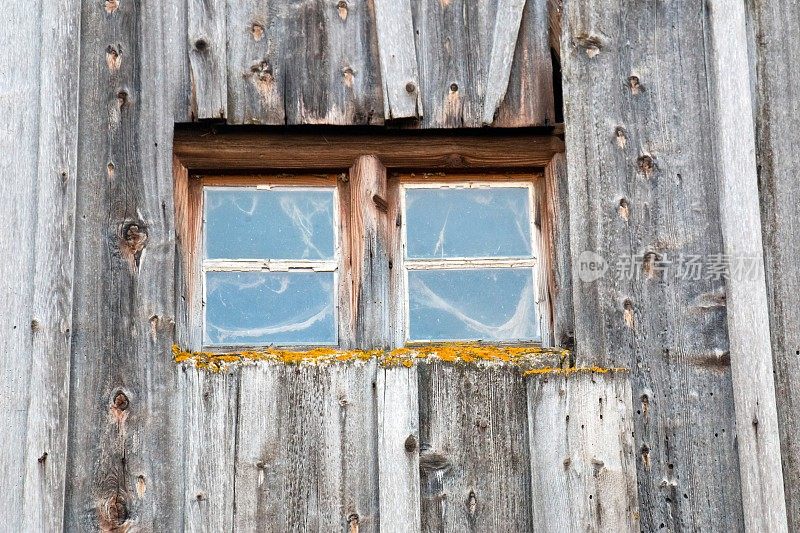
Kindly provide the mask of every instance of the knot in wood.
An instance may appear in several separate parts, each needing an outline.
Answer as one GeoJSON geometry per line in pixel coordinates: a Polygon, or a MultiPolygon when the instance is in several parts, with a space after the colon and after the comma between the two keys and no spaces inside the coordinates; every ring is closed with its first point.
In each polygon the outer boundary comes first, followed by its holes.
{"type": "Polygon", "coordinates": [[[653,158],[649,154],[644,154],[637,159],[637,164],[639,171],[643,173],[647,178],[651,175],[654,169],[655,165],[653,158]]]}
{"type": "Polygon", "coordinates": [[[638,76],[633,75],[628,78],[628,85],[632,94],[635,95],[639,94],[642,89],[638,76]]]}
{"type": "Polygon", "coordinates": [[[209,46],[207,41],[203,38],[198,38],[194,43],[194,49],[198,52],[205,52],[208,48],[209,46]]]}
{"type": "Polygon", "coordinates": [[[129,99],[129,95],[127,91],[124,89],[120,89],[117,93],[116,98],[117,96],[117,101],[120,108],[121,108],[125,107],[128,103],[129,99]]]}
{"type": "Polygon", "coordinates": [[[148,234],[145,228],[138,223],[133,222],[124,225],[122,235],[123,233],[124,247],[126,252],[131,255],[136,256],[142,251],[148,238],[148,234]]]}
{"type": "Polygon", "coordinates": [[[264,32],[264,26],[257,22],[251,24],[250,32],[254,40],[255,41],[259,41],[263,38],[264,32]]]}
{"type": "Polygon", "coordinates": [[[130,403],[128,398],[126,394],[122,391],[118,391],[113,398],[113,402],[114,408],[120,411],[124,411],[128,409],[130,403]]]}
{"type": "Polygon", "coordinates": [[[410,453],[415,451],[417,446],[417,442],[416,437],[412,434],[406,438],[404,445],[405,451],[410,453]]]}

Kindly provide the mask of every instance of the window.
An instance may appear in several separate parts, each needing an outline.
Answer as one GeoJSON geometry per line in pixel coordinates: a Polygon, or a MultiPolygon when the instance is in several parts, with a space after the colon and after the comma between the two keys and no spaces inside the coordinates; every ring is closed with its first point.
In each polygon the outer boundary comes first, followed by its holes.
{"type": "Polygon", "coordinates": [[[204,344],[208,346],[223,345],[229,346],[282,344],[336,345],[337,341],[337,272],[340,248],[338,244],[338,201],[335,187],[276,187],[261,185],[253,187],[204,187],[204,249],[203,265],[204,309],[204,344]]]}
{"type": "Polygon", "coordinates": [[[178,343],[192,350],[243,351],[265,347],[393,348],[407,344],[457,341],[499,343],[547,343],[551,340],[553,290],[551,205],[541,169],[564,145],[558,137],[547,135],[397,133],[363,134],[275,132],[207,134],[176,131],[175,206],[181,263],[178,343]]]}
{"type": "Polygon", "coordinates": [[[404,263],[406,278],[405,312],[407,340],[412,342],[465,340],[502,341],[532,341],[540,339],[536,314],[537,294],[533,236],[536,232],[533,223],[534,190],[531,183],[493,183],[476,181],[456,184],[422,183],[402,185],[404,232],[404,263]]]}

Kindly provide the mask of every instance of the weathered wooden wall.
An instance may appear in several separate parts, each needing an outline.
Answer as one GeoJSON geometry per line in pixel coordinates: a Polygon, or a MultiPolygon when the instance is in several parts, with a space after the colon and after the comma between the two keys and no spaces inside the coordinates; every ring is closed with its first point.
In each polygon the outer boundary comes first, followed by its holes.
{"type": "MultiPolygon", "coordinates": [[[[792,157],[800,121],[796,100],[796,5],[747,0],[750,42],[741,42],[738,0],[687,3],[613,0],[388,1],[76,0],[18,2],[10,1],[0,36],[0,107],[4,112],[2,206],[8,218],[0,250],[0,314],[4,319],[0,398],[0,529],[14,531],[97,530],[378,530],[740,530],[760,524],[781,528],[772,461],[751,457],[746,450],[771,449],[769,411],[754,418],[741,408],[771,391],[747,389],[740,360],[736,395],[730,358],[741,357],[747,316],[740,296],[728,312],[727,296],[743,289],[721,280],[675,282],[651,267],[663,256],[718,254],[735,245],[735,224],[721,215],[720,185],[751,186],[749,171],[717,160],[738,147],[720,114],[743,104],[740,78],[718,82],[727,60],[742,68],[741,55],[719,47],[749,47],[753,77],[766,278],[789,527],[800,525],[800,448],[797,444],[796,371],[800,343],[796,312],[800,272],[795,261],[798,192],[792,157]],[[173,125],[205,119],[236,124],[322,124],[438,128],[539,126],[554,123],[551,47],[564,66],[567,163],[560,156],[546,169],[547,190],[556,209],[550,241],[556,243],[556,343],[577,346],[577,364],[629,367],[630,373],[523,378],[515,368],[468,369],[437,365],[387,371],[374,365],[296,368],[262,364],[215,376],[173,364],[169,350],[184,322],[173,200],[173,125]],[[620,256],[646,256],[636,279],[570,280],[569,269],[584,251],[595,251],[611,262],[620,256]],[[736,14],[729,28],[718,17],[727,11],[736,14]]],[[[767,383],[769,347],[760,337],[759,383],[767,383]]],[[[392,237],[377,224],[368,235],[392,254],[392,237]]],[[[375,300],[370,312],[393,319],[394,312],[375,300]]],[[[364,262],[365,276],[385,274],[364,262]]]]}

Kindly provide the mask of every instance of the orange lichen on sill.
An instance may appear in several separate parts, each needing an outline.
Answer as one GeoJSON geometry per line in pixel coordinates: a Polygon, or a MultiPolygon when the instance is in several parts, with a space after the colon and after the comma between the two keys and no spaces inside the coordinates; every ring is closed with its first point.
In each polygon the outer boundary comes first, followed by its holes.
{"type": "Polygon", "coordinates": [[[569,355],[569,350],[554,348],[544,348],[536,346],[495,346],[465,343],[446,343],[433,345],[406,347],[389,351],[379,350],[339,350],[332,348],[318,348],[302,351],[297,351],[268,348],[257,351],[245,351],[232,353],[191,352],[181,349],[178,345],[173,345],[173,358],[176,363],[190,363],[200,369],[216,372],[225,370],[228,366],[263,361],[291,364],[312,364],[376,359],[383,367],[395,367],[402,366],[408,368],[421,361],[438,360],[450,363],[479,364],[504,364],[529,368],[539,363],[564,365],[569,355]]]}
{"type": "Polygon", "coordinates": [[[629,370],[625,368],[606,368],[595,366],[589,367],[572,367],[558,368],[554,367],[544,368],[536,368],[527,370],[523,372],[523,376],[540,375],[545,375],[558,374],[567,375],[577,373],[591,373],[604,374],[616,372],[626,372],[629,370]]]}

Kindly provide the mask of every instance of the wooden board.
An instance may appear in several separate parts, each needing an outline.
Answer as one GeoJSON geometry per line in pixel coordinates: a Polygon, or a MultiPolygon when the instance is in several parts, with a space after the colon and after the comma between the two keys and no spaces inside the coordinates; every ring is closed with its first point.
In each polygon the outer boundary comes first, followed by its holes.
{"type": "Polygon", "coordinates": [[[749,531],[788,531],[781,460],[766,285],[763,267],[763,247],[761,231],[742,231],[742,228],[762,228],[757,184],[754,124],[752,118],[751,88],[744,3],[734,0],[712,0],[708,5],[710,16],[712,65],[716,144],[719,161],[720,220],[725,252],[732,262],[746,260],[754,262],[757,268],[743,272],[734,270],[726,281],[727,320],[735,406],[737,436],[745,527],[749,531]]]}
{"type": "MultiPolygon", "coordinates": [[[[36,198],[39,166],[40,75],[41,53],[48,48],[41,41],[40,21],[30,14],[42,11],[42,2],[36,1],[30,4],[15,2],[5,12],[5,27],[0,33],[0,43],[4,51],[0,59],[4,75],[0,84],[0,108],[5,116],[0,141],[4,156],[0,161],[0,169],[8,178],[0,187],[0,203],[10,228],[15,228],[2,241],[3,252],[14,259],[0,262],[0,311],[4,319],[2,352],[0,358],[0,438],[5,445],[0,458],[0,474],[9,484],[0,493],[0,520],[11,530],[22,530],[26,473],[30,459],[25,449],[28,429],[29,404],[34,400],[29,389],[28,376],[32,373],[42,376],[42,371],[35,371],[32,349],[34,333],[31,323],[33,309],[36,253],[35,246],[37,212],[36,198]]],[[[58,472],[60,460],[56,454],[54,465],[44,465],[42,476],[58,472]]],[[[42,501],[31,501],[32,509],[36,509],[50,498],[50,494],[42,494],[42,501]]],[[[48,480],[43,480],[42,487],[47,488],[48,480]]]]}
{"type": "MultiPolygon", "coordinates": [[[[4,521],[4,527],[29,531],[55,531],[63,528],[65,479],[67,467],[67,449],[70,361],[72,333],[72,311],[77,163],[78,121],[79,51],[80,7],[76,1],[41,4],[41,44],[39,102],[32,107],[39,110],[38,143],[28,149],[38,149],[38,179],[34,178],[35,196],[19,200],[34,205],[36,216],[33,252],[33,279],[28,282],[33,296],[30,327],[32,345],[27,351],[31,363],[28,371],[19,375],[27,377],[28,401],[24,464],[23,523],[19,526],[4,521]]],[[[6,443],[13,441],[0,437],[6,443]]]]}
{"type": "Polygon", "coordinates": [[[380,124],[384,121],[377,48],[374,42],[374,13],[369,1],[363,0],[333,2],[311,1],[256,0],[247,2],[228,2],[227,27],[228,49],[227,70],[229,105],[228,122],[232,124],[332,124],[347,125],[380,124]]]}
{"type": "Polygon", "coordinates": [[[797,208],[797,200],[800,190],[792,154],[800,139],[800,74],[792,65],[800,32],[800,6],[793,3],[777,4],[760,1],[754,3],[754,32],[759,38],[752,41],[757,72],[757,137],[759,181],[764,252],[778,411],[789,531],[800,528],[800,383],[800,318],[796,311],[800,306],[800,268],[794,260],[792,251],[799,247],[800,212],[797,208]]]}
{"type": "Polygon", "coordinates": [[[548,164],[554,154],[563,152],[563,141],[548,130],[522,130],[488,135],[472,132],[445,134],[406,131],[398,132],[379,131],[371,132],[356,131],[346,132],[329,130],[305,131],[278,131],[269,129],[212,131],[192,128],[176,130],[174,152],[184,166],[197,171],[231,171],[277,169],[348,169],[361,155],[376,155],[386,168],[406,167],[431,170],[445,168],[477,169],[484,168],[541,168],[548,164]]]}
{"type": "Polygon", "coordinates": [[[567,146],[581,147],[567,152],[569,184],[570,241],[573,266],[575,325],[578,364],[630,367],[642,530],[739,530],[744,527],[726,324],[725,291],[723,279],[682,279],[673,269],[661,274],[654,263],[659,257],[677,260],[681,254],[709,259],[722,252],[715,159],[711,109],[707,49],[708,30],[701,10],[686,10],[674,3],[634,9],[622,2],[565,2],[561,45],[567,146]],[[580,261],[583,252],[597,253],[610,269],[596,281],[581,276],[580,261]],[[626,269],[622,259],[647,255],[633,269],[626,269]]]}
{"type": "Polygon", "coordinates": [[[419,366],[420,466],[422,531],[530,531],[532,516],[531,488],[525,383],[518,369],[510,367],[477,368],[433,362],[419,366]]]}
{"type": "Polygon", "coordinates": [[[531,377],[528,381],[528,397],[533,509],[533,531],[639,531],[635,459],[630,386],[626,372],[603,374],[579,372],[568,375],[545,375],[531,377]]]}
{"type": "Polygon", "coordinates": [[[412,118],[417,119],[423,115],[415,43],[410,0],[374,0],[376,29],[381,68],[382,88],[384,99],[384,115],[387,120],[412,118]]]}
{"type": "Polygon", "coordinates": [[[185,459],[181,478],[184,486],[184,526],[187,531],[215,532],[232,530],[234,514],[234,482],[237,427],[239,371],[215,374],[189,367],[181,367],[181,379],[185,395],[185,422],[183,434],[185,459]]]}
{"type": "Polygon", "coordinates": [[[228,112],[227,108],[226,27],[226,0],[186,0],[188,9],[187,26],[188,33],[187,40],[191,79],[192,119],[226,119],[228,112]]]}
{"type": "MultiPolygon", "coordinates": [[[[480,127],[484,122],[484,99],[489,93],[488,114],[494,117],[497,95],[506,97],[493,126],[526,126],[543,125],[552,122],[551,65],[547,41],[546,0],[530,0],[526,2],[522,20],[508,20],[503,15],[498,28],[498,2],[443,1],[435,0],[413,0],[412,5],[424,114],[420,126],[424,128],[447,128],[480,127]],[[511,68],[508,87],[503,85],[501,76],[492,76],[492,82],[501,86],[488,86],[492,61],[492,51],[497,29],[499,42],[514,43],[514,64],[511,68]],[[519,39],[514,29],[513,25],[519,30],[519,39]],[[525,87],[518,92],[516,87],[525,87]]],[[[504,64],[506,48],[500,46],[494,60],[496,65],[504,64]]]]}
{"type": "Polygon", "coordinates": [[[136,527],[153,530],[183,530],[183,398],[179,392],[178,368],[171,360],[175,312],[172,156],[173,109],[188,81],[170,63],[175,59],[162,32],[163,25],[175,25],[173,6],[160,3],[113,1],[83,3],[81,16],[80,93],[74,304],[65,522],[69,529],[90,530],[136,527]],[[109,42],[123,52],[112,62],[107,55],[109,42]]]}
{"type": "Polygon", "coordinates": [[[376,397],[375,392],[376,365],[374,361],[326,366],[302,365],[260,365],[243,368],[241,377],[235,478],[236,510],[234,525],[235,531],[377,531],[379,524],[376,397]]]}

